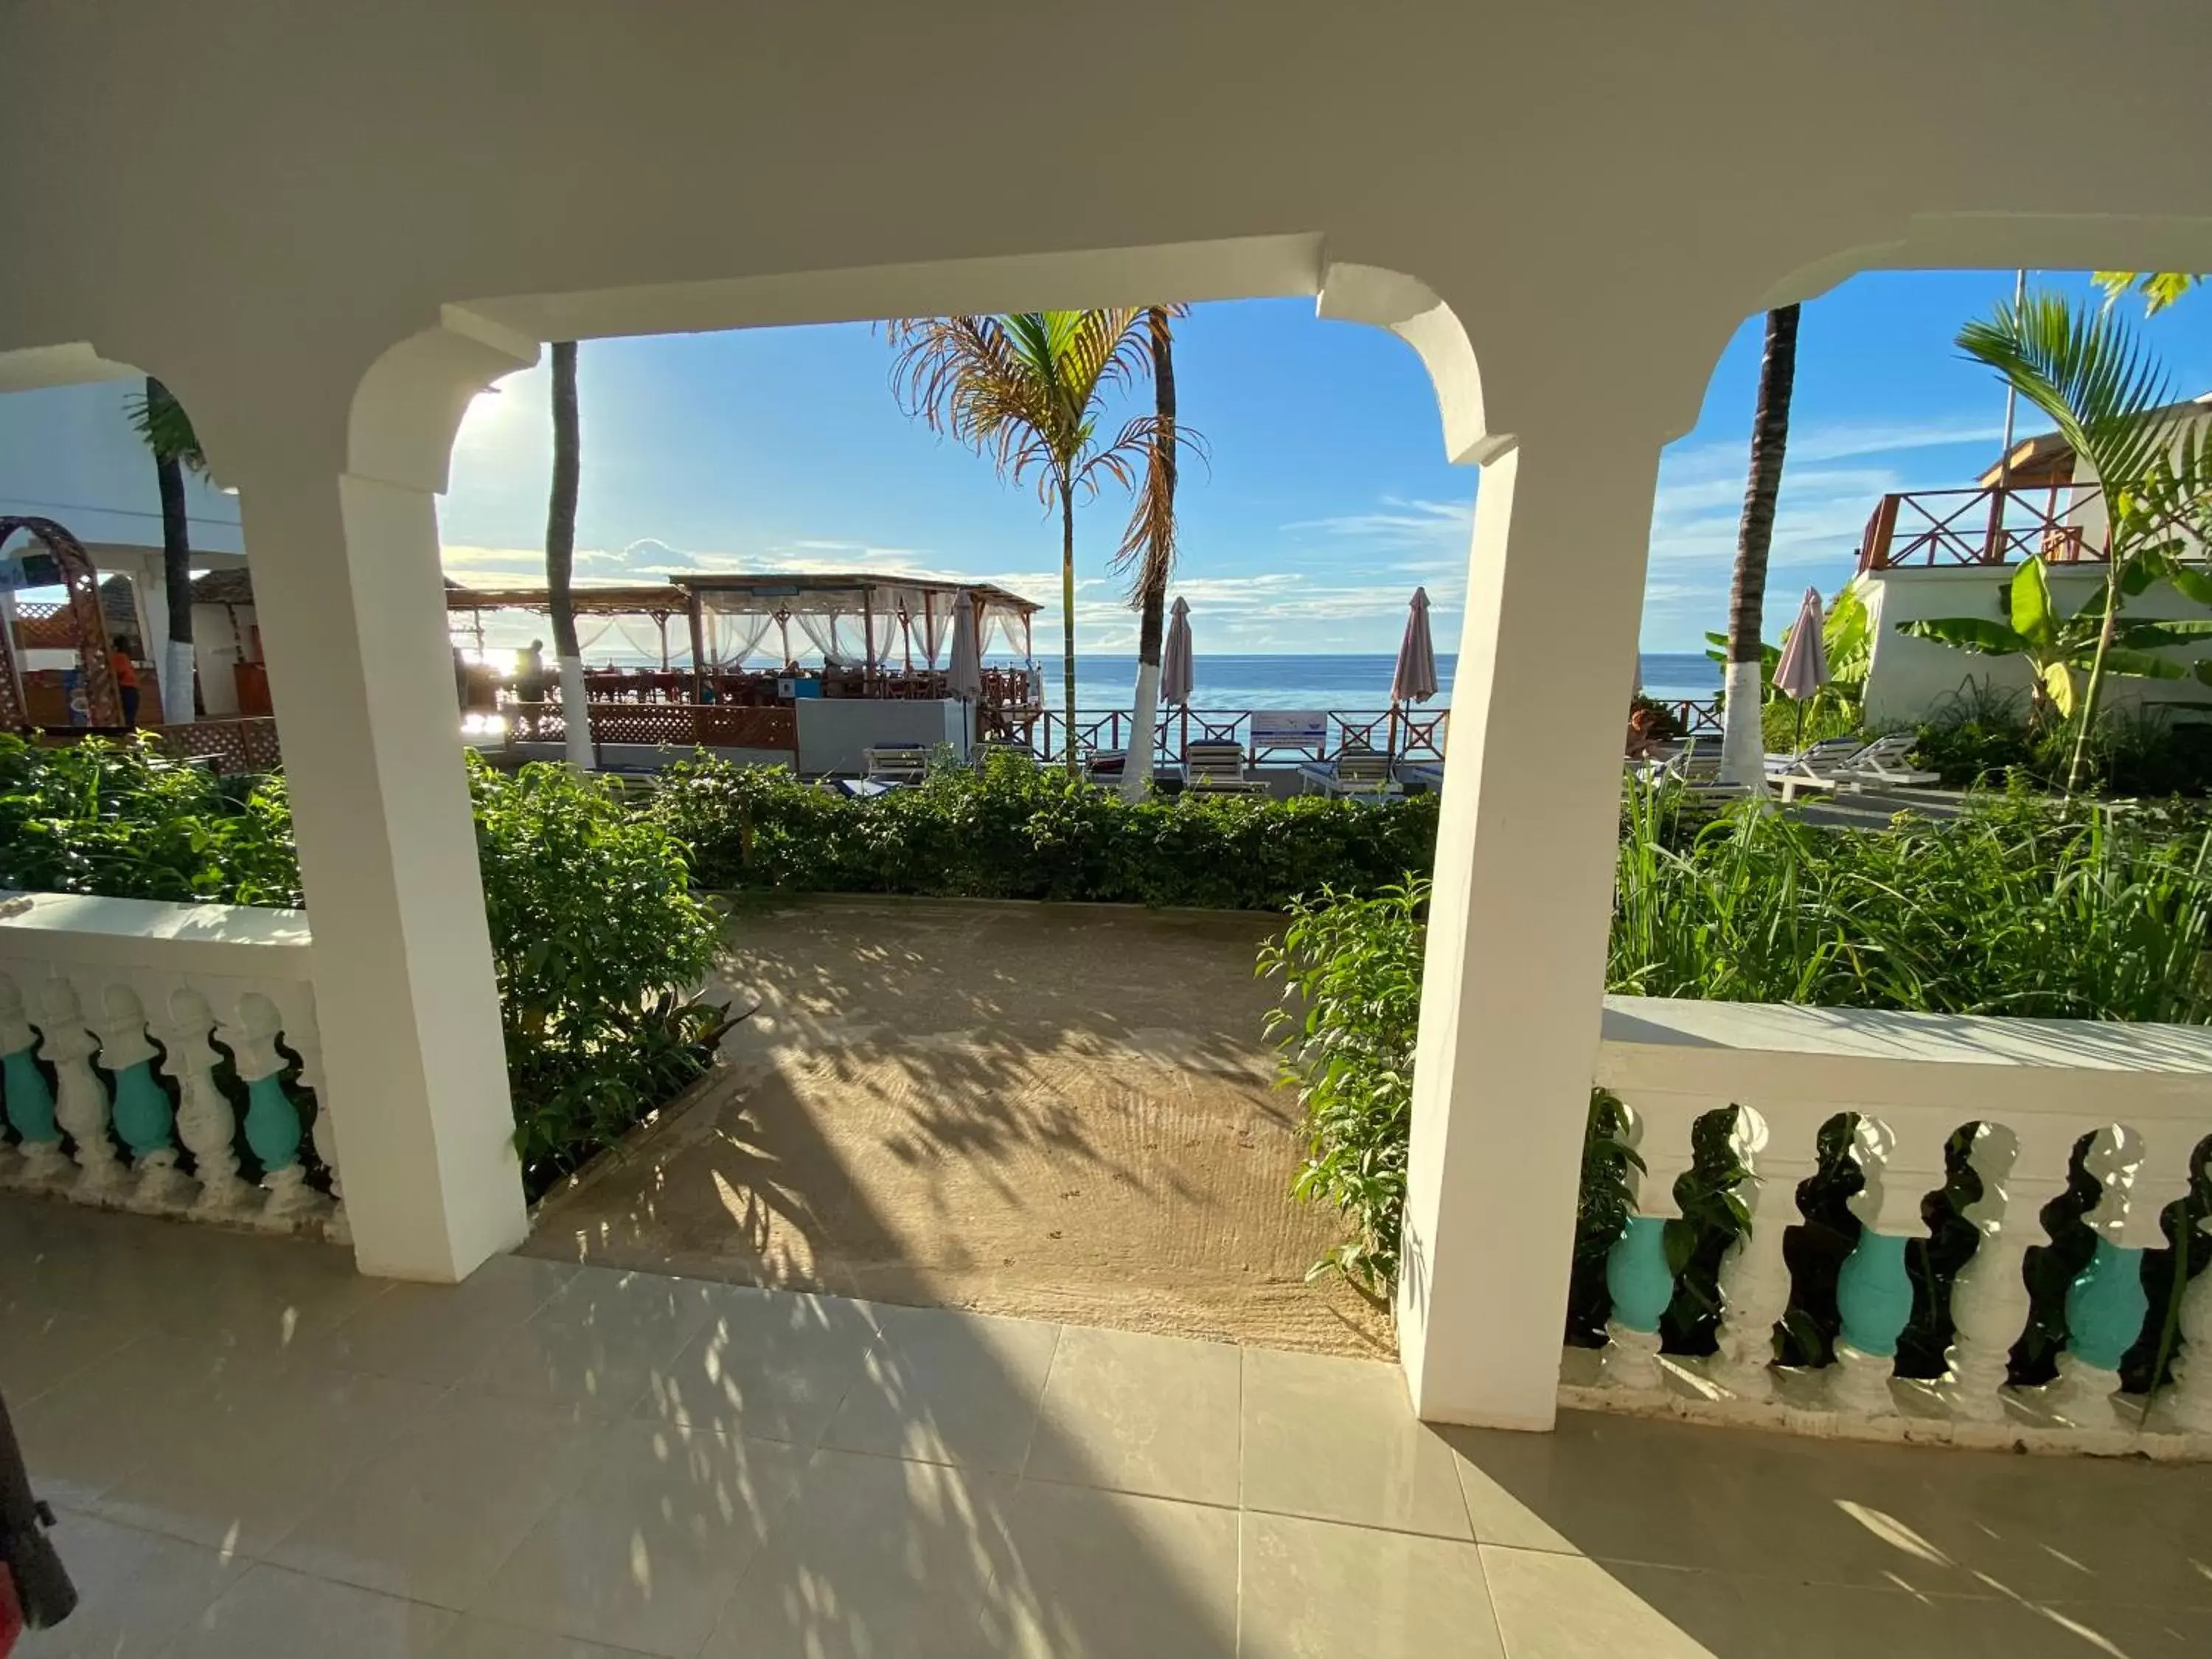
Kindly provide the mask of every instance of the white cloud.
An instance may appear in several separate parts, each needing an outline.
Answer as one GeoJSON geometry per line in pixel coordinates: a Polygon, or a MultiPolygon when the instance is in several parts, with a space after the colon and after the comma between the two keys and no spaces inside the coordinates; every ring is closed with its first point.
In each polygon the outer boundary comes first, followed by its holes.
{"type": "Polygon", "coordinates": [[[1375,510],[1295,521],[1280,526],[1285,534],[1313,531],[1328,536],[1359,539],[1388,550],[1451,543],[1464,545],[1471,530],[1473,501],[1440,501],[1384,495],[1375,510]]]}

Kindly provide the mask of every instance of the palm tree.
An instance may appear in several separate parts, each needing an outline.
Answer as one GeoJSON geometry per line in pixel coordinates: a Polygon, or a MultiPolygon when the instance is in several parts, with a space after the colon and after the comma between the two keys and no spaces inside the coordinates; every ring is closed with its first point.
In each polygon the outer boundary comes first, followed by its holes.
{"type": "Polygon", "coordinates": [[[2087,462],[2104,489],[2106,507],[2106,583],[2100,604],[2083,609],[2097,620],[2086,686],[2075,713],[2077,726],[2066,787],[2077,788],[2124,604],[2171,563],[2172,504],[2192,501],[2203,493],[2205,453],[2197,442],[2181,442],[2167,380],[2156,362],[2109,308],[2078,309],[2061,295],[2031,295],[2019,307],[2000,302],[1988,321],[1968,323],[1956,338],[1962,351],[1996,369],[2024,397],[2051,417],[2075,456],[2087,462]]]}
{"type": "Polygon", "coordinates": [[[1157,416],[1133,419],[1110,443],[1101,442],[1097,426],[1106,392],[1128,381],[1144,364],[1144,342],[1134,331],[1136,309],[1111,308],[898,319],[888,328],[896,355],[892,373],[893,388],[906,412],[992,459],[1002,477],[1018,483],[1034,470],[1041,501],[1059,507],[1062,532],[1064,705],[1069,722],[1066,763],[1072,774],[1080,767],[1073,733],[1076,700],[1074,506],[1095,494],[1103,477],[1133,488],[1137,459],[1151,451],[1157,416]]]}
{"type": "Polygon", "coordinates": [[[1188,444],[1203,453],[1203,439],[1178,422],[1172,353],[1171,318],[1184,314],[1185,307],[1154,306],[1144,313],[1155,390],[1155,412],[1146,483],[1139,496],[1115,564],[1118,569],[1133,570],[1133,601],[1140,612],[1137,677],[1128,756],[1122,775],[1122,793],[1132,801],[1143,799],[1152,779],[1166,597],[1176,553],[1175,507],[1180,446],[1188,444]]]}
{"type": "Polygon", "coordinates": [[[2093,279],[2106,295],[2106,303],[2108,307],[2130,289],[2139,289],[2145,297],[2145,317],[2156,316],[2205,280],[2202,274],[2184,272],[2099,271],[2095,272],[2093,279]]]}
{"type": "Polygon", "coordinates": [[[1774,519],[1784,461],[1795,374],[1800,307],[1793,304],[1768,311],[1751,445],[1750,476],[1742,512],[1729,605],[1722,767],[1723,778],[1763,793],[1765,783],[1761,674],[1763,603],[1774,519]]]}
{"type": "Polygon", "coordinates": [[[164,591],[167,618],[167,637],[159,673],[164,724],[188,724],[195,716],[191,548],[184,475],[186,471],[204,476],[209,469],[206,457],[184,407],[158,378],[149,375],[143,395],[130,401],[129,416],[154,457],[160,501],[164,555],[164,591]]]}
{"type": "Polygon", "coordinates": [[[576,513],[580,480],[580,430],[576,375],[577,348],[574,342],[556,342],[552,347],[553,471],[546,537],[547,602],[557,665],[568,763],[579,773],[591,770],[593,755],[572,594],[576,513]]]}

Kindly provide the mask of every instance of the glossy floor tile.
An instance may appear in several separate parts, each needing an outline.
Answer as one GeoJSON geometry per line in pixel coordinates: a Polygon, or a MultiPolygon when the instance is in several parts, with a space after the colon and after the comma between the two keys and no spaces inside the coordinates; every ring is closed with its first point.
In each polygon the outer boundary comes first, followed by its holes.
{"type": "Polygon", "coordinates": [[[880,1306],[872,1312],[878,1334],[825,1437],[824,1444],[839,1449],[908,1457],[1007,1474],[1020,1473],[1032,1443],[1040,1401],[1061,1333],[1056,1325],[935,1310],[880,1306]]]}
{"type": "Polygon", "coordinates": [[[1246,1508],[1466,1540],[1473,1538],[1452,1449],[1437,1432],[1411,1416],[1402,1379],[1393,1368],[1324,1356],[1248,1350],[1243,1354],[1242,1501],[1246,1508]]]}
{"type": "Polygon", "coordinates": [[[343,1253],[0,1194],[0,1375],[36,1486],[61,1512],[55,1539],[84,1596],[75,1619],[23,1642],[24,1659],[1663,1659],[1942,1654],[1959,1659],[2178,1659],[2212,1650],[2212,1469],[1856,1445],[1568,1412],[1548,1436],[1427,1428],[1413,1420],[1395,1367],[500,1258],[461,1288],[381,1285],[354,1275],[343,1253]]]}
{"type": "Polygon", "coordinates": [[[1024,1473],[1030,1479],[1106,1487],[1116,1491],[1231,1506],[1237,1501],[1240,1351],[1230,1346],[1159,1336],[1073,1328],[1064,1330],[1054,1354],[1024,1473]]]}

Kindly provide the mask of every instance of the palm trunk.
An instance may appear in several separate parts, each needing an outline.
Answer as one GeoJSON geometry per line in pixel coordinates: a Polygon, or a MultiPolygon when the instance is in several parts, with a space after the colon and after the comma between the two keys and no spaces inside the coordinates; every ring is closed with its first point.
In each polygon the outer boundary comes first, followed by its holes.
{"type": "MultiPolygon", "coordinates": [[[[162,722],[173,725],[191,723],[196,714],[190,538],[183,465],[178,456],[156,453],[155,463],[164,553],[164,592],[168,621],[159,672],[162,722]]],[[[172,398],[160,380],[149,376],[145,386],[149,405],[172,398]]]]}
{"type": "Polygon", "coordinates": [[[1793,304],[1768,312],[1751,448],[1750,470],[1731,588],[1722,763],[1723,778],[1765,793],[1764,742],[1761,733],[1763,601],[1775,513],[1784,462],[1796,361],[1800,307],[1793,304]]]}
{"type": "Polygon", "coordinates": [[[1063,538],[1062,583],[1063,619],[1063,688],[1066,740],[1066,767],[1071,776],[1079,775],[1081,769],[1076,739],[1076,683],[1074,527],[1071,479],[1063,476],[1060,483],[1063,538]]]}
{"type": "Polygon", "coordinates": [[[1132,801],[1141,800],[1152,784],[1158,714],[1166,590],[1173,561],[1174,499],[1176,483],[1176,407],[1170,319],[1165,307],[1154,307],[1146,313],[1156,394],[1156,423],[1150,460],[1152,477],[1146,494],[1152,520],[1140,572],[1140,624],[1130,750],[1123,775],[1123,796],[1132,801]]]}
{"type": "Polygon", "coordinates": [[[561,341],[552,345],[552,410],[554,434],[554,462],[546,538],[548,606],[558,669],[567,762],[580,773],[592,770],[593,754],[572,595],[576,512],[580,482],[580,431],[576,382],[576,344],[561,341]]]}

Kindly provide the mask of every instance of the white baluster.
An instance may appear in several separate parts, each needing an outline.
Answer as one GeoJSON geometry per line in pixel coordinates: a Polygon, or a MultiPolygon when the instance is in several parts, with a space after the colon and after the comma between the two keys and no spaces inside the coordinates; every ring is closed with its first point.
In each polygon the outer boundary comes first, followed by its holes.
{"type": "Polygon", "coordinates": [[[1652,1389],[1662,1386],[1660,1321],[1671,1297],[1672,1278],[1665,1264],[1662,1232],[1665,1221],[1676,1214],[1673,1184],[1691,1162],[1691,1119],[1675,1112],[1663,1112],[1656,1120],[1649,1113],[1625,1108],[1623,1141],[1643,1157],[1644,1170],[1627,1169],[1626,1180],[1635,1210],[1608,1255],[1607,1278],[1615,1311],[1607,1324],[1608,1342],[1601,1355],[1601,1376],[1607,1387],[1652,1389]]]}
{"type": "Polygon", "coordinates": [[[173,1139],[173,1112],[167,1097],[152,1075],[152,1064],[160,1053],[147,1034],[147,1015],[136,989],[119,981],[110,985],[103,994],[103,1018],[100,1025],[101,1063],[116,1079],[112,1115],[116,1132],[134,1154],[135,1179],[126,1202],[129,1208],[151,1214],[181,1209],[193,1194],[194,1184],[178,1166],[179,1153],[173,1139]]]}
{"type": "Polygon", "coordinates": [[[2100,1200],[2081,1219],[2098,1239],[2095,1255],[2069,1288],[2067,1301],[2068,1344],[2057,1361],[2059,1376],[2049,1396],[2059,1410],[2081,1427],[2101,1429],[2115,1426],[2112,1411],[2121,1387],[2118,1363],[2138,1334],[2148,1304],[2140,1285],[2140,1253],[2126,1244],[2136,1178],[2144,1149],[2141,1138],[2124,1127],[2116,1125],[2098,1130],[2083,1160],[2085,1170],[2102,1183],[2100,1200]]]}
{"type": "Polygon", "coordinates": [[[1894,1415],[1897,1408],[1890,1388],[1898,1337],[1910,1320],[1912,1291],[1904,1261],[1904,1245],[1920,1227],[1918,1182],[1902,1170],[1891,1176],[1898,1139],[1888,1125],[1869,1115],[1860,1115],[1849,1153],[1864,1174],[1864,1186],[1846,1202],[1862,1224],[1862,1234],[1838,1277],[1838,1304],[1843,1324],[1826,1380],[1830,1401],[1840,1410],[1871,1416],[1894,1415]]]}
{"type": "MultiPolygon", "coordinates": [[[[2179,1329],[2183,1345],[2174,1364],[2175,1381],[2162,1402],[2168,1421],[2185,1431],[2212,1435],[2212,1266],[2209,1266],[2192,1278],[2185,1293],[2179,1316],[2179,1329]]],[[[2212,1213],[2209,1213],[2197,1222],[2197,1231],[2212,1237],[2212,1213]]]]}
{"type": "Polygon", "coordinates": [[[270,1195],[257,1218],[264,1224],[283,1229],[324,1202],[307,1184],[305,1167],[298,1159],[302,1129],[296,1105],[283,1088],[283,1076],[289,1063],[277,1046],[281,1017],[269,997],[257,991],[240,996],[234,1021],[223,1026],[222,1037],[233,1054],[237,1075],[248,1087],[250,1103],[246,1123],[247,1142],[262,1162],[264,1172],[261,1184],[270,1195]]]}
{"type": "Polygon", "coordinates": [[[109,1097],[89,1059],[100,1047],[98,1036],[88,1028],[76,989],[70,981],[56,977],[44,987],[41,1056],[56,1069],[55,1115],[57,1122],[72,1138],[79,1175],[70,1188],[72,1195],[94,1202],[120,1194],[128,1188],[128,1175],[109,1137],[109,1097]]]}
{"type": "Polygon", "coordinates": [[[1963,1213],[1980,1235],[1973,1255],[1955,1279],[1950,1304],[1955,1338],[1948,1355],[1953,1408],[1962,1417],[1987,1422],[2003,1419],[2009,1355],[2024,1328],[2033,1304],[2025,1280],[2025,1253],[2040,1237],[2036,1219],[2050,1189],[2015,1180],[2013,1174],[2021,1152],[2020,1136],[2008,1126],[1986,1122],[1978,1125],[1968,1159],[1982,1186],[1982,1196],[1963,1213]]]}
{"type": "Polygon", "coordinates": [[[0,1158],[0,1182],[37,1189],[60,1186],[74,1179],[76,1172],[62,1149],[59,1131],[55,1123],[52,1093],[34,1060],[39,1035],[27,1019],[23,999],[14,978],[0,974],[0,1089],[4,1089],[6,1116],[20,1138],[20,1151],[0,1158]]]}
{"type": "Polygon", "coordinates": [[[1708,1375],[1741,1397],[1764,1400],[1773,1392],[1773,1328],[1786,1312],[1793,1285],[1784,1255],[1784,1233],[1799,1215],[1795,1200],[1797,1186],[1816,1166],[1808,1147],[1792,1156],[1778,1145],[1766,1119],[1751,1109],[1739,1106],[1730,1139],[1737,1157],[1749,1172],[1735,1190],[1749,1216],[1750,1228],[1732,1245],[1721,1263],[1718,1281],[1723,1309],[1717,1354],[1708,1375]]]}
{"type": "Polygon", "coordinates": [[[349,1246],[352,1241],[344,1202],[337,1125],[324,1085],[319,1035],[315,1020],[312,985],[299,981],[277,991],[286,1042],[300,1057],[299,1086],[313,1094],[315,1109],[309,1131],[311,1145],[328,1173],[331,1208],[324,1219],[324,1235],[331,1243],[349,1246]]]}
{"type": "MultiPolygon", "coordinates": [[[[2166,1210],[2190,1193],[2192,1155],[2203,1130],[2202,1122],[2154,1121],[2128,1131],[2138,1142],[2138,1160],[2118,1240],[2121,1249],[2133,1252],[2137,1285],[2144,1252],[2166,1249],[2170,1244],[2163,1224],[2166,1210]]],[[[2152,1394],[2144,1397],[2116,1393],[2112,1401],[2133,1423],[2142,1424],[2150,1407],[2162,1403],[2154,1377],[2152,1394]]],[[[2143,1318],[2133,1336],[2140,1336],[2146,1324],[2161,1329],[2166,1310],[2163,1302],[2154,1308],[2145,1286],[2142,1286],[2143,1318]]],[[[2185,1237],[2180,1256],[2185,1264],[2188,1241],[2185,1237]]]]}
{"type": "Polygon", "coordinates": [[[216,1023],[204,997],[196,989],[183,986],[170,997],[171,1024],[162,1033],[167,1052],[163,1068],[178,1083],[181,1100],[177,1119],[179,1136],[193,1157],[201,1192],[191,1207],[194,1214],[215,1218],[234,1216],[252,1206],[255,1190],[238,1176],[238,1161],[233,1148],[235,1123],[231,1106],[215,1083],[213,1073],[221,1058],[207,1039],[216,1023]]]}

